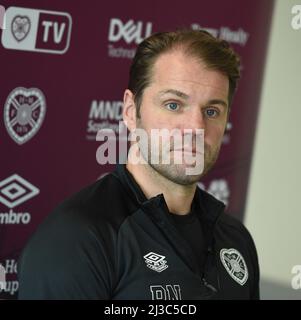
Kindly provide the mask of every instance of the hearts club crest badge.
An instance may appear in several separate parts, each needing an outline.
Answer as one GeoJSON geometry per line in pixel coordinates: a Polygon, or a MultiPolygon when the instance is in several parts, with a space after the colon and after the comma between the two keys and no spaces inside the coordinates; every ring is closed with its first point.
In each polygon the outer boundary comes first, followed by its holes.
{"type": "Polygon", "coordinates": [[[4,106],[4,122],[9,135],[19,145],[26,143],[37,133],[41,126],[45,116],[46,110],[46,103],[44,95],[39,89],[35,88],[26,89],[22,87],[18,87],[9,94],[4,106]]]}
{"type": "Polygon", "coordinates": [[[29,18],[26,16],[22,16],[18,15],[13,18],[11,25],[11,31],[14,38],[19,42],[25,39],[29,33],[31,27],[31,23],[29,18]]]}
{"type": "Polygon", "coordinates": [[[247,266],[243,257],[238,250],[232,248],[230,249],[222,249],[220,252],[220,258],[223,265],[227,271],[230,276],[238,283],[242,286],[243,285],[245,284],[248,278],[248,271],[247,266]]]}

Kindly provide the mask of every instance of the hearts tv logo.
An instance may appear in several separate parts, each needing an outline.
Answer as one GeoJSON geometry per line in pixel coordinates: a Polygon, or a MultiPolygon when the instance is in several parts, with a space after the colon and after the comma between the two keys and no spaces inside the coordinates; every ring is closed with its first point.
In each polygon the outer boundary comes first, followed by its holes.
{"type": "Polygon", "coordinates": [[[9,94],[4,107],[4,122],[9,135],[19,145],[26,143],[37,133],[41,126],[45,117],[46,109],[46,101],[43,93],[39,89],[35,88],[26,89],[22,87],[18,87],[9,94]]]}
{"type": "Polygon", "coordinates": [[[69,13],[63,12],[44,10],[10,6],[5,12],[5,25],[10,26],[2,31],[1,42],[4,48],[9,49],[18,50],[39,52],[55,54],[63,54],[68,50],[71,36],[72,18],[69,13]]]}

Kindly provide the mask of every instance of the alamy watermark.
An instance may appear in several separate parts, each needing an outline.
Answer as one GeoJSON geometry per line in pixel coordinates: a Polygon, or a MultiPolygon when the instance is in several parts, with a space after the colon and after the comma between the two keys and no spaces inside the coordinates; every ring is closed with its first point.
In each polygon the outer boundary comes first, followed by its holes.
{"type": "Polygon", "coordinates": [[[119,127],[118,140],[114,130],[110,129],[103,129],[99,130],[96,137],[96,141],[100,141],[104,142],[97,150],[96,155],[96,159],[99,164],[117,164],[117,140],[119,143],[119,158],[118,162],[125,164],[129,158],[133,164],[146,164],[144,163],[171,165],[185,165],[185,173],[188,175],[200,175],[204,169],[204,129],[169,129],[165,128],[157,129],[152,129],[148,132],[141,128],[137,128],[128,134],[124,128],[126,123],[119,121],[119,127]],[[128,142],[130,142],[130,146],[128,151],[128,142]]]}
{"type": "Polygon", "coordinates": [[[291,284],[292,288],[296,290],[301,289],[301,265],[296,265],[292,267],[291,273],[294,275],[292,279],[291,284]]]}
{"type": "Polygon", "coordinates": [[[301,29],[301,4],[297,5],[294,5],[291,10],[291,12],[293,16],[291,22],[291,26],[294,30],[298,30],[301,29]]]}

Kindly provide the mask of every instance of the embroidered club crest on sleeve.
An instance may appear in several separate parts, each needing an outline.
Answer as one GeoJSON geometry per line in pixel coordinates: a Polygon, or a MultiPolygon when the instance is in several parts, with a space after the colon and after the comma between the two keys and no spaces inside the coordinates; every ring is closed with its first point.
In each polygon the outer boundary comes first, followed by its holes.
{"type": "Polygon", "coordinates": [[[245,284],[248,278],[248,269],[244,259],[240,252],[237,250],[232,248],[230,249],[222,249],[220,252],[220,258],[223,265],[227,271],[230,276],[238,283],[242,286],[243,285],[245,284]]]}

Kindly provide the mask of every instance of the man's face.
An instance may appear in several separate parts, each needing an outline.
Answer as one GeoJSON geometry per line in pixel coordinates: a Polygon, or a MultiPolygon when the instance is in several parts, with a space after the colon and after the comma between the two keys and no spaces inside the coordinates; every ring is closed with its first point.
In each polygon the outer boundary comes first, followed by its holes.
{"type": "Polygon", "coordinates": [[[185,55],[180,51],[173,51],[160,55],[154,65],[151,85],[145,88],[140,109],[140,116],[137,120],[136,126],[148,132],[148,149],[141,148],[142,156],[154,170],[166,178],[176,183],[184,185],[192,184],[198,181],[203,175],[207,173],[214,164],[218,156],[228,116],[228,98],[229,82],[227,77],[220,72],[207,69],[205,64],[190,56],[185,55]],[[187,176],[187,168],[192,166],[185,161],[184,150],[177,150],[173,141],[169,141],[170,145],[163,142],[158,150],[159,163],[152,163],[151,136],[152,129],[180,130],[184,140],[187,131],[192,131],[192,139],[189,147],[195,147],[197,139],[196,129],[204,129],[204,148],[205,154],[190,152],[193,157],[202,157],[202,162],[204,169],[197,174],[187,176]],[[167,152],[170,157],[171,161],[168,165],[161,162],[167,152]],[[175,159],[180,157],[183,161],[179,165],[175,159]]]}

